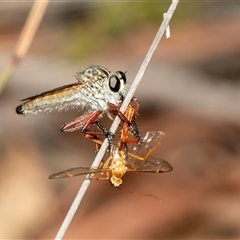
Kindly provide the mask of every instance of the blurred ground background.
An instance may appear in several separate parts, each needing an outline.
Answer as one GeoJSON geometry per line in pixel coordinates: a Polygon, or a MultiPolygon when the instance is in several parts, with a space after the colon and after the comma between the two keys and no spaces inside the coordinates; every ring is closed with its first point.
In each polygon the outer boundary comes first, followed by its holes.
{"type": "MultiPolygon", "coordinates": [[[[163,39],[156,52],[136,93],[141,105],[137,121],[143,135],[149,130],[161,130],[166,132],[161,148],[154,153],[170,162],[175,170],[166,174],[134,174],[124,176],[122,189],[156,195],[161,199],[161,203],[149,197],[130,195],[93,181],[67,233],[65,238],[86,239],[104,238],[113,239],[122,238],[165,239],[240,239],[240,167],[239,163],[240,149],[240,84],[240,4],[236,2],[186,2],[180,3],[171,22],[171,39],[163,39]]],[[[94,145],[79,133],[64,134],[59,131],[59,127],[64,123],[80,115],[78,111],[22,116],[15,115],[15,108],[23,98],[75,81],[73,74],[85,65],[95,64],[102,65],[113,71],[127,71],[128,82],[132,82],[162,21],[162,15],[171,3],[161,2],[134,3],[130,2],[119,3],[55,2],[50,3],[28,54],[0,97],[0,165],[0,239],[49,239],[54,237],[72,202],[84,177],[59,180],[48,180],[48,175],[71,167],[90,166],[95,154],[94,145]]],[[[10,57],[27,16],[32,6],[32,2],[0,2],[0,71],[5,66],[10,57]]]]}

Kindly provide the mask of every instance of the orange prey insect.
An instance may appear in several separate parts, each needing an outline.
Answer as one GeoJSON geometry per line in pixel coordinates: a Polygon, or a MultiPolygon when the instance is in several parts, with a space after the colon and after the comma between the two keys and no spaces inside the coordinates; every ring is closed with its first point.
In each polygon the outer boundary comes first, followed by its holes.
{"type": "MultiPolygon", "coordinates": [[[[122,179],[123,175],[127,172],[139,173],[140,172],[159,173],[163,173],[168,172],[172,170],[172,166],[166,161],[160,158],[155,158],[150,154],[161,145],[161,139],[165,134],[160,131],[156,131],[148,132],[145,136],[140,144],[135,144],[139,142],[135,139],[129,139],[129,127],[130,125],[124,122],[122,127],[122,131],[120,140],[118,144],[117,148],[113,148],[111,155],[106,161],[101,163],[100,166],[91,168],[87,167],[80,167],[68,169],[61,172],[56,173],[49,176],[50,179],[66,178],[80,175],[100,173],[106,176],[101,178],[95,177],[94,178],[100,181],[107,179],[116,187],[120,186],[122,183],[122,179]]],[[[125,114],[125,117],[131,122],[135,120],[136,112],[134,108],[130,105],[129,105],[125,114]]]]}

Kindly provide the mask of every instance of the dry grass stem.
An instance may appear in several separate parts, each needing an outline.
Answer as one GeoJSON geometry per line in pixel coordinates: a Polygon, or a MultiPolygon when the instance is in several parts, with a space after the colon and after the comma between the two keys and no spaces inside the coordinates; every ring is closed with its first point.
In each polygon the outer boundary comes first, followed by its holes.
{"type": "Polygon", "coordinates": [[[15,71],[20,62],[25,56],[33,39],[41,21],[44,14],[49,1],[50,0],[41,1],[35,0],[35,2],[33,6],[25,24],[23,28],[14,50],[11,58],[9,62],[5,67],[2,72],[0,76],[0,95],[7,83],[10,79],[15,71]]]}

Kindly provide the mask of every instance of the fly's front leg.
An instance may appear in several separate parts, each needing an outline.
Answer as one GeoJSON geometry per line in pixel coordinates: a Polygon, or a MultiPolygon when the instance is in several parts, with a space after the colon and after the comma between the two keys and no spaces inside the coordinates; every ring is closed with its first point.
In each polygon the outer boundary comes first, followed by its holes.
{"type": "Polygon", "coordinates": [[[131,120],[131,122],[129,126],[129,129],[131,133],[138,142],[139,143],[143,143],[143,138],[142,138],[136,122],[136,117],[138,113],[139,107],[140,105],[138,99],[135,97],[134,96],[131,100],[131,104],[132,103],[136,104],[133,106],[134,110],[134,114],[131,120]]]}
{"type": "Polygon", "coordinates": [[[126,111],[125,114],[122,113],[117,106],[111,103],[108,103],[109,108],[111,112],[115,115],[118,115],[120,119],[121,119],[123,123],[127,124],[128,127],[130,132],[137,141],[139,143],[143,143],[143,138],[142,138],[139,130],[135,120],[138,112],[139,106],[139,102],[137,98],[133,97],[131,101],[132,104],[134,101],[135,105],[134,106],[130,105],[128,106],[126,111]]]}
{"type": "Polygon", "coordinates": [[[144,142],[142,136],[141,138],[140,132],[136,123],[136,122],[134,118],[131,122],[130,127],[129,125],[129,129],[131,133],[138,142],[138,143],[142,143],[144,142]]]}
{"type": "Polygon", "coordinates": [[[110,152],[112,152],[113,148],[113,138],[114,134],[106,128],[98,121],[95,122],[95,123],[98,128],[104,133],[107,139],[108,139],[110,152]]]}
{"type": "MultiPolygon", "coordinates": [[[[137,98],[135,97],[134,96],[131,100],[131,101],[127,108],[127,109],[124,115],[119,109],[119,107],[114,104],[109,102],[108,105],[111,112],[113,112],[114,115],[118,115],[119,117],[122,121],[130,126],[132,121],[135,120],[136,117],[138,113],[139,107],[139,102],[137,98]],[[135,103],[135,105],[134,106],[130,105],[131,103],[135,103]],[[130,110],[130,111],[127,110],[131,109],[130,110]]],[[[122,101],[121,100],[119,103],[120,107],[122,103],[122,101]]],[[[135,124],[136,126],[136,123],[135,124]]]]}

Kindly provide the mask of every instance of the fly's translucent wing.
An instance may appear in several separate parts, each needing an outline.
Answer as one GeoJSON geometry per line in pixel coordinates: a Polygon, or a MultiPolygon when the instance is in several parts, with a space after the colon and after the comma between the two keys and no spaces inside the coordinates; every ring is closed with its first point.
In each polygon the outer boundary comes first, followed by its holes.
{"type": "Polygon", "coordinates": [[[151,155],[153,151],[159,147],[160,147],[161,143],[161,140],[164,136],[166,134],[160,131],[152,131],[150,132],[149,132],[145,135],[144,140],[141,144],[136,146],[134,145],[129,145],[128,153],[128,157],[126,159],[126,165],[128,169],[127,171],[130,172],[155,172],[153,173],[167,172],[171,171],[173,169],[170,163],[161,158],[155,158],[151,155]]]}
{"type": "Polygon", "coordinates": [[[101,168],[95,167],[97,168],[82,167],[78,167],[76,168],[72,168],[56,173],[53,174],[49,176],[49,179],[53,179],[66,178],[73,177],[81,175],[83,175],[95,173],[100,173],[105,172],[109,169],[105,168],[101,168]]]}
{"type": "Polygon", "coordinates": [[[78,106],[82,106],[83,104],[79,99],[81,98],[82,92],[83,91],[84,91],[83,85],[81,82],[78,82],[66,85],[65,85],[42,93],[28,98],[23,99],[24,103],[23,103],[16,108],[16,113],[24,115],[30,113],[35,113],[43,111],[49,112],[55,109],[60,110],[58,111],[64,110],[78,106]]]}
{"type": "Polygon", "coordinates": [[[80,86],[83,84],[80,82],[75,82],[77,83],[73,83],[61,86],[44,92],[40,94],[35,95],[21,100],[22,101],[32,100],[36,99],[40,97],[45,97],[50,95],[50,96],[54,93],[61,93],[64,89],[64,91],[70,88],[71,90],[72,88],[72,87],[76,86],[80,86]]]}

